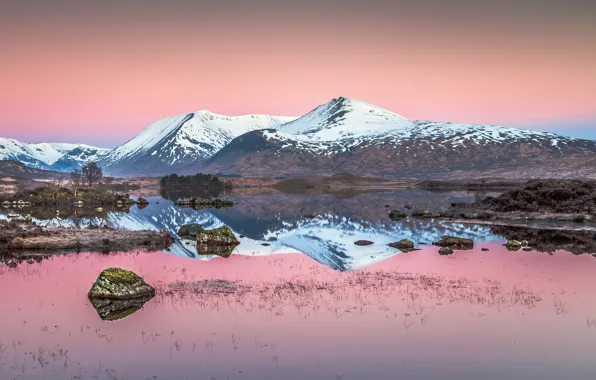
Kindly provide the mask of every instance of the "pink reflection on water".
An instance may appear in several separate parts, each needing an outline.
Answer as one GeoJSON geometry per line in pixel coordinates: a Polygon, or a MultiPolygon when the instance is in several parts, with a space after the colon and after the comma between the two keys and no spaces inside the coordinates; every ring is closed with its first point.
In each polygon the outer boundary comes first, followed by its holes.
{"type": "Polygon", "coordinates": [[[510,252],[496,244],[485,244],[491,251],[459,251],[450,256],[438,256],[436,248],[401,254],[356,273],[341,273],[328,268],[303,255],[291,254],[263,257],[234,256],[204,262],[158,253],[139,252],[106,256],[93,253],[55,257],[36,264],[21,264],[16,270],[2,269],[0,276],[0,320],[1,376],[17,376],[24,367],[25,378],[66,378],[81,371],[83,378],[111,378],[142,379],[153,376],[161,378],[324,379],[343,379],[432,378],[561,378],[582,379],[596,371],[592,358],[596,348],[596,299],[591,281],[596,265],[596,258],[559,252],[553,256],[536,252],[510,252]],[[202,297],[159,294],[141,310],[127,318],[112,322],[101,321],[85,295],[99,272],[109,266],[134,270],[161,290],[176,281],[227,280],[251,289],[243,293],[202,297]],[[60,347],[67,351],[71,362],[58,352],[60,347]],[[295,284],[308,286],[308,290],[295,289],[295,284]]]}

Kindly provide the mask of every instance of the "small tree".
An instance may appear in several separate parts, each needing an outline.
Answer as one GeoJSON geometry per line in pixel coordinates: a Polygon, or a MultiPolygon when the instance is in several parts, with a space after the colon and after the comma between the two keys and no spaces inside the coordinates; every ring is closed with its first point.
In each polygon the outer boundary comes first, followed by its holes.
{"type": "Polygon", "coordinates": [[[102,168],[98,166],[96,162],[92,162],[82,167],[82,173],[87,182],[90,187],[100,182],[103,176],[102,168]]]}
{"type": "Polygon", "coordinates": [[[69,179],[70,186],[73,192],[75,197],[77,197],[78,193],[83,181],[83,175],[81,170],[79,169],[73,169],[70,174],[69,179]]]}

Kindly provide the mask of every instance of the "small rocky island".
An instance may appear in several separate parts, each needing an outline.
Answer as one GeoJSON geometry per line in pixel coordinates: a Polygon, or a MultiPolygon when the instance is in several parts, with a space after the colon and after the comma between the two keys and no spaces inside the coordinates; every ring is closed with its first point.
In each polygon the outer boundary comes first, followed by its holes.
{"type": "Polygon", "coordinates": [[[226,198],[216,197],[218,198],[192,198],[179,200],[173,203],[180,207],[184,207],[197,209],[206,208],[228,208],[234,205],[233,201],[226,198]]]}

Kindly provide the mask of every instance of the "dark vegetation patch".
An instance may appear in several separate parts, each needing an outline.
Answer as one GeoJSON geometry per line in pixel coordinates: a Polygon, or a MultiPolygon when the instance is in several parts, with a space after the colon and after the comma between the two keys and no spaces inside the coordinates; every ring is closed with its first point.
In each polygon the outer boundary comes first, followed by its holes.
{"type": "Polygon", "coordinates": [[[1,198],[2,202],[7,202],[12,203],[21,201],[30,203],[32,205],[49,205],[72,204],[76,201],[81,201],[85,204],[90,205],[104,205],[131,204],[135,203],[127,193],[113,192],[104,187],[83,188],[79,189],[75,192],[70,188],[59,186],[42,186],[36,188],[19,191],[12,195],[1,198]]]}
{"type": "Polygon", "coordinates": [[[436,192],[447,192],[456,190],[479,191],[506,191],[519,188],[528,182],[524,180],[517,181],[487,178],[487,179],[454,180],[452,181],[425,181],[419,182],[415,187],[436,192]]]}
{"type": "Polygon", "coordinates": [[[549,253],[553,253],[558,250],[566,251],[577,255],[584,254],[589,254],[596,255],[596,231],[581,230],[577,231],[563,230],[543,229],[503,226],[492,226],[491,231],[493,234],[505,237],[507,240],[526,241],[530,247],[537,251],[549,253]]]}
{"type": "Polygon", "coordinates": [[[441,213],[441,217],[458,219],[479,220],[543,220],[562,221],[584,223],[594,221],[596,217],[596,180],[536,180],[529,182],[519,189],[512,190],[495,197],[488,196],[471,203],[453,203],[449,209],[441,213]]]}
{"type": "Polygon", "coordinates": [[[174,174],[166,176],[160,179],[160,195],[165,199],[175,201],[190,198],[203,198],[208,199],[218,197],[221,192],[232,189],[232,183],[222,181],[219,177],[208,174],[197,173],[195,176],[182,176],[174,174]]]}
{"type": "Polygon", "coordinates": [[[520,189],[513,190],[496,197],[488,197],[471,205],[482,209],[500,212],[511,212],[515,211],[536,212],[561,213],[581,213],[596,214],[596,181],[586,180],[556,180],[544,181],[530,181],[527,185],[520,189]]]}

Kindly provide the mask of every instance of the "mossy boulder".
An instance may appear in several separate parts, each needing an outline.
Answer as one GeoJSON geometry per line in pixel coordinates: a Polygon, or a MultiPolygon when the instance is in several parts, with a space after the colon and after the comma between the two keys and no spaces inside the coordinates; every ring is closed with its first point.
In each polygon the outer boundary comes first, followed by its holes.
{"type": "Polygon", "coordinates": [[[389,214],[389,218],[394,221],[398,221],[403,219],[407,217],[407,214],[398,210],[392,210],[389,214]]]}
{"type": "Polygon", "coordinates": [[[366,240],[359,240],[353,243],[356,245],[359,246],[366,246],[374,244],[374,242],[366,240]]]}
{"type": "Polygon", "coordinates": [[[232,231],[228,226],[222,226],[222,227],[210,230],[206,230],[200,225],[196,233],[196,240],[198,245],[230,246],[235,246],[240,244],[240,243],[232,231]]]}
{"type": "Polygon", "coordinates": [[[88,294],[88,299],[104,299],[121,300],[138,298],[153,297],[155,294],[155,289],[149,285],[138,275],[131,271],[118,268],[108,268],[100,273],[97,279],[91,288],[88,294]]]}
{"type": "Polygon", "coordinates": [[[472,249],[474,246],[474,241],[470,239],[444,235],[440,241],[432,243],[434,245],[444,247],[448,247],[456,249],[472,249]]]}

